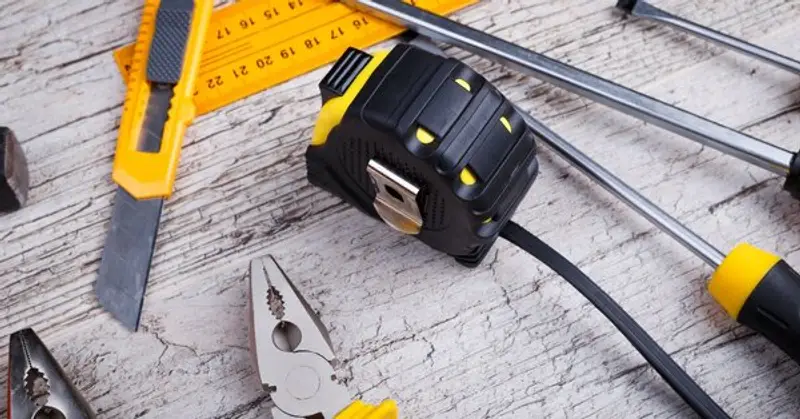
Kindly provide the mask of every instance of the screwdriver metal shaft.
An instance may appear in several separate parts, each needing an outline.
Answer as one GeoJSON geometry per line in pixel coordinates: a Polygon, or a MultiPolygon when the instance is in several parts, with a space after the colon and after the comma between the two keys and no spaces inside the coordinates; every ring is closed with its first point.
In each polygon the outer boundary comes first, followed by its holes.
{"type": "Polygon", "coordinates": [[[642,0],[619,0],[617,7],[629,13],[633,16],[656,22],[663,23],[680,30],[738,52],[793,73],[800,75],[800,62],[785,56],[752,44],[672,14],[656,7],[642,0]]]}
{"type": "Polygon", "coordinates": [[[359,8],[414,30],[427,37],[465,49],[485,58],[502,63],[569,91],[575,93],[672,132],[734,156],[767,170],[787,177],[795,154],[788,151],[622,86],[594,75],[488,34],[396,0],[342,0],[348,5],[359,8]]]}
{"type": "Polygon", "coordinates": [[[518,112],[522,115],[527,125],[554,151],[572,165],[636,211],[708,264],[716,269],[725,260],[725,255],[667,213],[589,157],[573,146],[562,137],[538,121],[529,114],[517,107],[518,112]]]}

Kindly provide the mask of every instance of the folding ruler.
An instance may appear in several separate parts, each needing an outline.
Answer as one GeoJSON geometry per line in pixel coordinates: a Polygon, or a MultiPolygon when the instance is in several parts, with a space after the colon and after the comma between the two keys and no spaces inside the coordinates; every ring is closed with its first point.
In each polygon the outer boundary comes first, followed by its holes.
{"type": "MultiPolygon", "coordinates": [[[[403,27],[379,20],[370,15],[356,11],[334,0],[243,0],[214,12],[205,43],[195,97],[198,115],[209,112],[335,61],[350,47],[366,48],[406,31],[403,27]]],[[[478,2],[478,0],[411,0],[411,4],[438,14],[448,14],[478,2]]],[[[133,44],[116,50],[114,56],[121,73],[127,79],[133,53],[133,44]]]]}

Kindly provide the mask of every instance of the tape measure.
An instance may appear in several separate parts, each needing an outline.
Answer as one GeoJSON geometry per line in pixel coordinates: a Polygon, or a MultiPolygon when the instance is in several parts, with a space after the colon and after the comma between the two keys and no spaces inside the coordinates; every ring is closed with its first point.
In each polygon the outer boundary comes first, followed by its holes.
{"type": "Polygon", "coordinates": [[[333,193],[372,217],[380,219],[396,230],[416,237],[431,247],[452,256],[462,265],[474,267],[482,261],[530,188],[538,173],[536,137],[512,104],[486,79],[460,61],[444,57],[412,44],[399,44],[390,51],[371,55],[354,48],[348,49],[320,83],[323,105],[306,157],[308,178],[311,183],[333,193]]]}
{"type": "MultiPolygon", "coordinates": [[[[282,0],[278,1],[244,0],[214,12],[203,50],[202,61],[194,99],[198,114],[209,112],[335,61],[350,47],[365,48],[402,33],[406,29],[354,10],[334,0],[282,0]]],[[[411,0],[412,4],[439,14],[448,14],[475,3],[479,0],[411,0]]],[[[133,44],[114,51],[115,60],[126,83],[131,67],[133,44]]]]}

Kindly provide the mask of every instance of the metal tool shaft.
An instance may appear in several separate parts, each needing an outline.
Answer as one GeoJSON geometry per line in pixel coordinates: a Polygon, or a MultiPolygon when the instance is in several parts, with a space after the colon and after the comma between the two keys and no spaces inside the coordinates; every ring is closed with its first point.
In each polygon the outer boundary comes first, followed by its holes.
{"type": "Polygon", "coordinates": [[[725,255],[621,180],[573,146],[559,135],[548,128],[527,113],[518,108],[525,121],[549,147],[576,168],[592,179],[677,241],[715,269],[725,260],[725,255]]]}
{"type": "Polygon", "coordinates": [[[677,16],[656,7],[642,0],[638,0],[631,9],[621,6],[634,16],[648,20],[666,24],[675,28],[738,52],[793,73],[800,75],[800,62],[772,51],[760,47],[677,16]]]}
{"type": "Polygon", "coordinates": [[[433,39],[463,48],[485,58],[500,62],[552,84],[678,134],[739,158],[750,163],[783,176],[787,176],[794,155],[790,152],[627,88],[480,31],[396,0],[342,0],[347,4],[364,10],[407,27],[433,39]]]}

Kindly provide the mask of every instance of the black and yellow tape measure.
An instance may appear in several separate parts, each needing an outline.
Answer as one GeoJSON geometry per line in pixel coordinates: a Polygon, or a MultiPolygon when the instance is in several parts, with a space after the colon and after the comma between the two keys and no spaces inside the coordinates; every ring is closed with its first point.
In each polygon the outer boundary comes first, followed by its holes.
{"type": "Polygon", "coordinates": [[[320,84],[324,104],[307,155],[308,176],[311,182],[334,193],[368,214],[380,219],[401,232],[414,235],[433,248],[453,256],[464,265],[475,266],[482,260],[539,174],[534,135],[509,101],[480,75],[457,60],[445,58],[408,44],[402,44],[389,51],[373,55],[351,48],[340,58],[320,84]]]}

